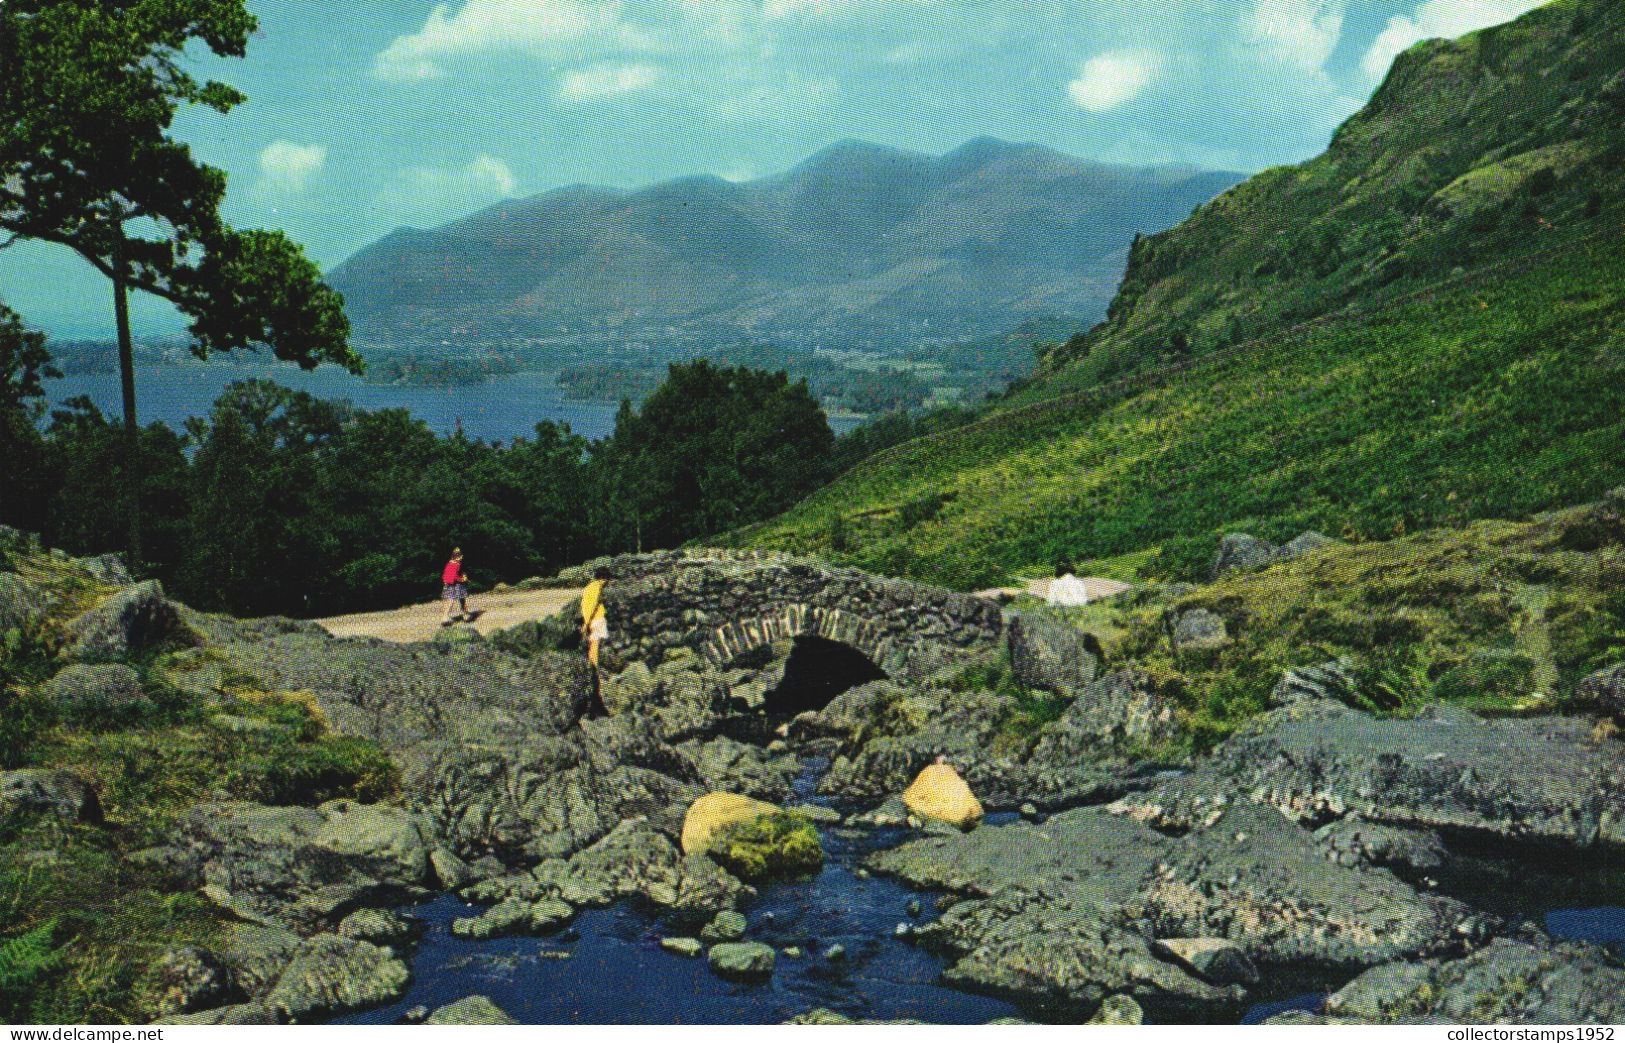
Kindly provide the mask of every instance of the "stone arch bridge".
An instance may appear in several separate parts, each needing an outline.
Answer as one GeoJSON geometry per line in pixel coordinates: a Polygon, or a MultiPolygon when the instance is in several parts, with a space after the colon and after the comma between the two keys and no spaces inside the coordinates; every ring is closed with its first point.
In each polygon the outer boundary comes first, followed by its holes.
{"type": "Polygon", "coordinates": [[[657,664],[671,649],[688,648],[719,668],[766,647],[809,635],[856,648],[887,674],[899,678],[921,677],[997,648],[1005,630],[999,607],[988,600],[911,582],[878,577],[854,569],[829,567],[809,560],[757,552],[677,551],[643,555],[626,555],[574,569],[561,578],[584,581],[598,565],[608,565],[613,575],[604,597],[616,643],[627,657],[657,664]]]}

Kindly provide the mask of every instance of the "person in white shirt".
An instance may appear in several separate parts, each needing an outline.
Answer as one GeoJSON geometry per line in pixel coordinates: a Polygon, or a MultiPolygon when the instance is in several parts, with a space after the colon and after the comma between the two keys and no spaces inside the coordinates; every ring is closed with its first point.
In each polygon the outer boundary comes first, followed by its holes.
{"type": "Polygon", "coordinates": [[[1073,566],[1067,562],[1061,562],[1056,566],[1055,575],[1046,592],[1046,602],[1050,605],[1064,607],[1074,607],[1088,604],[1089,598],[1087,583],[1075,575],[1073,566]]]}

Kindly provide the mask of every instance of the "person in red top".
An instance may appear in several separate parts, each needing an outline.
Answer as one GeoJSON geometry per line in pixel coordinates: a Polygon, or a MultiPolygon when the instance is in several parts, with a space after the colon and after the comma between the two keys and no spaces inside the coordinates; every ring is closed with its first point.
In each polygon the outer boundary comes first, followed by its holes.
{"type": "Polygon", "coordinates": [[[450,626],[455,622],[468,616],[467,600],[468,596],[467,577],[463,570],[463,554],[460,548],[454,548],[453,554],[442,571],[442,599],[445,603],[445,610],[441,626],[450,626]],[[452,614],[452,606],[456,602],[460,613],[454,618],[452,614]]]}

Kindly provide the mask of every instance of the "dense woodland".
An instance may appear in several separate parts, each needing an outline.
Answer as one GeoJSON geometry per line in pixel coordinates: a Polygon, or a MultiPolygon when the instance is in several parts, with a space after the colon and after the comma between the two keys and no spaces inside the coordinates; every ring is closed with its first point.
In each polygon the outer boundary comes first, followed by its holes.
{"type": "Polygon", "coordinates": [[[44,339],[8,316],[0,332],[0,453],[8,462],[0,520],[77,554],[124,548],[130,495],[139,489],[144,530],[142,570],[161,578],[179,598],[201,607],[243,614],[315,614],[399,604],[432,596],[438,570],[453,545],[464,548],[475,588],[549,571],[600,554],[672,545],[776,514],[834,476],[835,439],[806,385],[779,374],[716,367],[704,361],[673,366],[666,382],[637,409],[623,405],[613,436],[594,444],[554,423],[538,423],[532,436],[501,445],[435,433],[404,410],[365,411],[259,380],[235,384],[183,432],[155,423],[141,428],[138,474],[130,474],[122,425],[82,399],[44,416],[40,379],[51,363],[44,339]]]}

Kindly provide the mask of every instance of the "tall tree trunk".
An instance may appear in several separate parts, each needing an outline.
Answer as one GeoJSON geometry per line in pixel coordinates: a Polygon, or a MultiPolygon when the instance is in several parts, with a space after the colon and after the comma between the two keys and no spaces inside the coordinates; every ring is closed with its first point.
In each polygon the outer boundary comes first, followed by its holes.
{"type": "Polygon", "coordinates": [[[113,282],[125,433],[126,481],[128,488],[128,544],[129,564],[132,570],[139,568],[142,561],[142,517],[141,496],[144,484],[139,443],[139,430],[136,412],[135,381],[133,362],[133,344],[129,318],[128,295],[122,251],[114,259],[113,282]]]}

